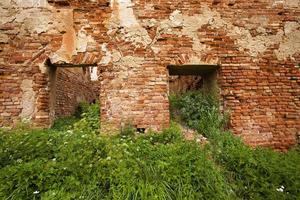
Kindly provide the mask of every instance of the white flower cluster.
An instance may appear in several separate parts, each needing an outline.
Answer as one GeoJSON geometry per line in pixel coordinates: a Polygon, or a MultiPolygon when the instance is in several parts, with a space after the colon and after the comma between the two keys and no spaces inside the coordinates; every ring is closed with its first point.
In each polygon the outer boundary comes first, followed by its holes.
{"type": "Polygon", "coordinates": [[[281,186],[275,190],[279,191],[277,192],[284,192],[285,187],[283,185],[281,186]]]}

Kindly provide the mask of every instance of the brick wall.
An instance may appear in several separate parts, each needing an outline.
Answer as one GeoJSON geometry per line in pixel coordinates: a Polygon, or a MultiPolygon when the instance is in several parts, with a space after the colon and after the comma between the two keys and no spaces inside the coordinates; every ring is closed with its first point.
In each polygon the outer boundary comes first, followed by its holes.
{"type": "Polygon", "coordinates": [[[103,73],[103,82],[105,86],[102,90],[102,98],[106,103],[102,108],[107,119],[117,121],[121,119],[120,112],[127,117],[134,113],[136,121],[131,120],[139,125],[149,127],[153,120],[159,128],[167,123],[168,113],[163,111],[168,107],[167,96],[168,86],[166,82],[168,74],[165,66],[172,64],[220,64],[218,80],[221,91],[222,103],[225,110],[229,110],[231,114],[231,127],[233,132],[241,136],[250,145],[270,146],[279,149],[284,149],[297,143],[296,135],[300,132],[300,107],[299,94],[300,73],[299,64],[300,40],[299,21],[300,17],[299,2],[295,1],[282,2],[278,1],[181,1],[162,1],[158,3],[146,1],[135,1],[132,10],[128,8],[127,1],[114,1],[108,34],[116,40],[109,43],[112,58],[113,68],[111,72],[103,73]],[[116,109],[117,102],[123,102],[116,109]],[[106,94],[113,89],[114,93],[106,94]],[[129,21],[124,21],[125,16],[129,21]]]}
{"type": "Polygon", "coordinates": [[[96,100],[98,100],[98,95],[95,89],[93,84],[90,80],[88,69],[83,72],[83,69],[79,68],[71,69],[73,68],[67,69],[59,68],[61,69],[57,69],[56,87],[55,106],[55,116],[58,117],[68,116],[73,115],[75,111],[80,102],[87,102],[91,103],[96,100]]]}
{"type": "Polygon", "coordinates": [[[167,65],[202,64],[219,64],[218,81],[221,92],[222,107],[231,112],[231,128],[235,134],[240,135],[250,145],[268,146],[279,149],[285,149],[297,143],[296,137],[300,130],[300,71],[299,67],[300,59],[300,10],[299,1],[295,0],[280,1],[276,0],[256,1],[215,0],[195,1],[162,0],[158,2],[142,0],[83,1],[75,0],[53,0],[48,4],[46,0],[40,0],[38,6],[13,4],[5,5],[6,0],[1,4],[0,61],[1,89],[0,106],[1,120],[10,122],[22,114],[29,114],[32,109],[24,109],[24,102],[31,102],[29,108],[34,107],[34,118],[36,122],[46,123],[49,116],[49,75],[42,65],[49,56],[52,63],[98,64],[102,127],[104,131],[112,126],[117,128],[128,121],[141,128],[161,129],[169,125],[168,96],[169,89],[167,65]],[[30,99],[30,94],[34,94],[34,100],[30,99]],[[16,106],[11,106],[11,101],[16,106]]]}
{"type": "MultiPolygon", "coordinates": [[[[4,0],[0,2],[0,111],[0,126],[5,126],[14,124],[23,119],[28,119],[38,126],[50,126],[55,116],[56,109],[58,116],[68,114],[76,107],[74,99],[84,96],[88,99],[92,96],[90,92],[92,90],[82,77],[82,72],[73,72],[71,73],[67,70],[57,70],[58,75],[52,71],[46,63],[46,59],[50,58],[53,63],[83,63],[92,62],[91,56],[87,54],[83,55],[81,52],[86,50],[89,38],[84,31],[78,33],[74,30],[73,9],[64,6],[56,8],[48,4],[46,0],[33,1],[18,1],[4,0]],[[56,90],[55,82],[56,78],[60,84],[63,78],[63,86],[71,86],[69,87],[60,87],[56,90]],[[65,80],[69,80],[78,86],[74,87],[65,80]],[[63,110],[54,104],[63,105],[63,110]],[[58,92],[58,101],[54,98],[58,92]],[[63,92],[71,92],[68,96],[63,92]]],[[[97,93],[92,95],[96,97],[97,93]]]]}

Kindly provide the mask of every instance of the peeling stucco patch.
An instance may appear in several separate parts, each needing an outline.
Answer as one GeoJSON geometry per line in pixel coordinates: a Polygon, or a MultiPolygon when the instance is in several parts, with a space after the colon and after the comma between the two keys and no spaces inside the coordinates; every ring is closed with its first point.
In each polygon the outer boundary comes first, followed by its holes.
{"type": "Polygon", "coordinates": [[[13,9],[4,9],[4,7],[0,7],[0,24],[4,24],[12,21],[15,19],[15,14],[18,12],[13,9]]]}
{"type": "Polygon", "coordinates": [[[52,63],[56,63],[71,62],[72,58],[73,55],[77,55],[77,53],[82,53],[86,52],[89,44],[94,44],[96,43],[92,36],[88,35],[84,29],[79,30],[77,34],[74,28],[73,17],[73,10],[71,9],[66,9],[60,12],[62,17],[61,17],[60,21],[64,23],[64,31],[62,43],[61,48],[57,51],[51,56],[50,57],[52,63]]]}
{"type": "Polygon", "coordinates": [[[99,63],[101,65],[106,65],[110,63],[112,59],[112,55],[111,52],[107,49],[107,45],[105,42],[103,45],[102,43],[101,49],[104,54],[104,55],[99,63]]]}
{"type": "Polygon", "coordinates": [[[35,93],[33,89],[33,81],[31,80],[26,79],[24,80],[23,80],[21,85],[22,95],[22,113],[21,111],[20,117],[26,119],[31,119],[33,116],[35,109],[35,93]]]}
{"type": "Polygon", "coordinates": [[[278,51],[275,51],[275,53],[278,59],[281,60],[286,59],[284,58],[290,57],[295,54],[295,53],[300,52],[300,30],[296,30],[298,31],[294,31],[287,35],[288,36],[284,38],[283,42],[280,43],[278,51]]]}
{"type": "Polygon", "coordinates": [[[241,34],[241,38],[237,39],[237,43],[240,47],[243,50],[247,49],[249,50],[249,54],[253,57],[257,57],[259,54],[264,52],[270,45],[278,43],[282,40],[283,35],[283,31],[280,30],[276,35],[266,36],[262,36],[252,37],[249,31],[245,30],[238,30],[238,28],[234,27],[234,29],[229,33],[232,35],[241,34]]]}
{"type": "Polygon", "coordinates": [[[87,34],[85,30],[83,29],[82,29],[78,32],[77,36],[76,47],[76,51],[79,52],[86,52],[87,50],[88,44],[91,43],[95,43],[95,41],[92,36],[88,35],[87,34]]]}
{"type": "Polygon", "coordinates": [[[29,8],[36,7],[47,7],[48,5],[48,4],[47,0],[13,0],[11,1],[15,2],[18,7],[22,7],[24,8],[31,7],[29,8]]]}
{"type": "Polygon", "coordinates": [[[170,15],[169,19],[161,21],[159,25],[157,33],[157,37],[155,39],[159,38],[161,34],[165,33],[170,34],[175,34],[179,36],[179,37],[183,36],[187,36],[193,40],[193,51],[199,56],[200,56],[202,52],[210,48],[205,45],[201,44],[200,40],[198,36],[198,29],[203,25],[208,23],[211,17],[205,15],[208,13],[206,13],[202,16],[199,17],[198,15],[192,16],[187,16],[182,14],[180,10],[176,10],[170,15]],[[183,28],[179,32],[178,30],[176,31],[172,28],[177,28],[179,27],[183,28]]]}
{"type": "Polygon", "coordinates": [[[72,56],[76,54],[76,35],[75,30],[73,26],[73,10],[69,9],[65,9],[60,15],[62,16],[61,21],[65,21],[64,27],[64,31],[62,43],[61,48],[50,56],[51,62],[53,63],[70,62],[72,57],[72,56]]]}
{"type": "Polygon", "coordinates": [[[144,62],[143,63],[144,59],[145,58],[140,57],[130,56],[124,56],[126,57],[122,57],[118,62],[115,62],[115,65],[120,67],[118,68],[121,69],[128,71],[126,70],[130,69],[137,69],[141,68],[141,67],[144,62]]]}
{"type": "Polygon", "coordinates": [[[20,29],[20,34],[34,33],[38,33],[39,34],[45,32],[52,34],[65,32],[66,29],[68,25],[70,19],[66,19],[66,15],[68,16],[70,9],[63,9],[59,10],[55,9],[50,6],[49,7],[43,8],[37,8],[19,9],[21,8],[15,9],[11,9],[11,12],[15,12],[9,15],[13,17],[13,21],[22,24],[21,28],[20,29]]]}
{"type": "Polygon", "coordinates": [[[292,33],[298,29],[300,28],[300,24],[299,26],[300,21],[299,23],[295,22],[286,22],[284,26],[284,31],[285,35],[291,34],[292,33]]]}
{"type": "Polygon", "coordinates": [[[152,41],[146,30],[140,24],[136,18],[133,11],[132,4],[131,0],[111,0],[112,9],[113,9],[112,15],[108,26],[109,32],[108,30],[108,35],[110,35],[120,29],[120,31],[124,40],[130,42],[136,46],[139,47],[147,47],[152,41]]]}
{"type": "Polygon", "coordinates": [[[55,24],[52,22],[57,22],[58,17],[57,19],[50,11],[51,10],[44,11],[41,15],[39,8],[31,8],[33,9],[28,9],[22,10],[18,12],[15,17],[15,22],[22,23],[23,25],[20,31],[21,32],[28,32],[33,33],[35,32],[39,34],[43,32],[48,32],[46,31],[52,30],[52,32],[56,30],[61,29],[61,27],[59,27],[59,23],[55,23],[55,24]]]}
{"type": "Polygon", "coordinates": [[[182,15],[180,11],[179,10],[175,10],[172,14],[171,12],[170,19],[172,28],[173,27],[182,27],[183,25],[183,20],[184,20],[182,15]]]}
{"type": "Polygon", "coordinates": [[[300,1],[298,0],[285,0],[284,2],[284,6],[287,8],[299,8],[300,4],[300,1]]]}
{"type": "Polygon", "coordinates": [[[0,33],[0,43],[8,43],[9,42],[9,38],[6,34],[0,33]]]}
{"type": "MultiPolygon", "coordinates": [[[[239,47],[241,51],[248,51],[249,55],[253,57],[256,57],[264,52],[272,45],[281,43],[282,40],[284,40],[283,44],[280,44],[279,52],[283,51],[286,52],[277,57],[282,59],[298,51],[299,50],[298,43],[299,39],[298,37],[299,33],[294,31],[296,25],[294,22],[285,26],[285,34],[281,29],[274,35],[269,35],[265,33],[265,29],[262,27],[256,31],[261,33],[260,35],[253,37],[250,32],[247,28],[239,27],[233,25],[233,23],[226,20],[221,17],[220,13],[214,11],[207,7],[203,7],[200,14],[189,16],[183,15],[180,11],[176,10],[170,15],[170,19],[160,22],[158,29],[159,34],[164,33],[175,34],[179,36],[187,36],[193,40],[193,49],[198,55],[205,50],[209,49],[209,47],[201,44],[197,32],[203,25],[208,25],[214,28],[219,29],[221,28],[226,30],[228,35],[236,40],[236,43],[239,47]],[[287,43],[292,44],[294,40],[295,44],[292,46],[295,47],[288,50],[283,47],[288,46],[287,43]],[[175,27],[182,27],[182,30],[178,31],[174,30],[175,27]]],[[[248,20],[256,21],[259,20],[263,25],[267,25],[269,19],[264,16],[255,16],[248,20]]],[[[250,25],[247,25],[249,29],[250,25]]]]}
{"type": "Polygon", "coordinates": [[[162,50],[158,47],[152,46],[151,48],[154,53],[157,54],[162,50]]]}

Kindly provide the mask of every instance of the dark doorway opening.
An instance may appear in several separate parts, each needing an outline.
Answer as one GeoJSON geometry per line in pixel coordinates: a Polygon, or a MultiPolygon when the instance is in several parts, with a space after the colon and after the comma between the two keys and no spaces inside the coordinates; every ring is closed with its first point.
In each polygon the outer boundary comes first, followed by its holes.
{"type": "MultiPolygon", "coordinates": [[[[50,91],[49,110],[52,120],[52,121],[56,118],[72,116],[76,113],[76,110],[81,103],[94,103],[97,101],[99,93],[97,90],[97,82],[92,79],[93,68],[97,70],[97,65],[93,63],[89,64],[83,64],[61,63],[51,63],[51,59],[47,59],[46,64],[48,68],[49,74],[49,86],[50,91]]],[[[97,76],[97,71],[95,76],[97,76]]]]}

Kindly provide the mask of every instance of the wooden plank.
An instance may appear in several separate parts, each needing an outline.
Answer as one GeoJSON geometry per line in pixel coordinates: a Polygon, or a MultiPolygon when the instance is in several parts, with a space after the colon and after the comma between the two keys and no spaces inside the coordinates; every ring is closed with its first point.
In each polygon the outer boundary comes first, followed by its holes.
{"type": "Polygon", "coordinates": [[[201,64],[197,65],[168,65],[169,75],[203,75],[208,74],[214,72],[219,69],[220,66],[219,65],[207,64],[201,64]]]}
{"type": "Polygon", "coordinates": [[[47,59],[46,64],[51,67],[69,68],[75,68],[90,67],[96,67],[97,65],[96,63],[84,64],[77,64],[65,63],[61,63],[59,64],[53,63],[49,60],[51,59],[47,59]]]}

